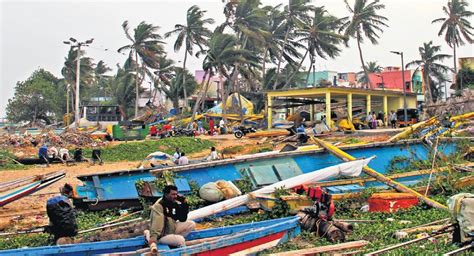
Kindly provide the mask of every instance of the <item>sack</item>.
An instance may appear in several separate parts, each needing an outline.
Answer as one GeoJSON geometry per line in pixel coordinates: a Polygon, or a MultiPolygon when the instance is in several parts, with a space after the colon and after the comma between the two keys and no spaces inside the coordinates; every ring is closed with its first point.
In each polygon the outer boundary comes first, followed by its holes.
{"type": "Polygon", "coordinates": [[[224,197],[224,195],[220,190],[216,184],[217,183],[211,182],[204,184],[199,190],[199,196],[203,199],[210,202],[217,202],[221,201],[224,197]]]}
{"type": "Polygon", "coordinates": [[[217,186],[222,193],[224,195],[225,199],[230,199],[243,194],[241,192],[231,181],[219,180],[215,182],[217,186]]]}
{"type": "Polygon", "coordinates": [[[456,232],[453,238],[455,242],[459,242],[463,243],[474,239],[474,194],[466,193],[462,193],[453,196],[448,199],[448,207],[453,219],[459,226],[459,232],[456,232]]]}
{"type": "Polygon", "coordinates": [[[240,190],[230,181],[219,180],[217,181],[208,183],[202,186],[199,191],[199,194],[201,198],[207,201],[214,202],[218,202],[224,199],[229,199],[233,198],[242,194],[240,190]]]}

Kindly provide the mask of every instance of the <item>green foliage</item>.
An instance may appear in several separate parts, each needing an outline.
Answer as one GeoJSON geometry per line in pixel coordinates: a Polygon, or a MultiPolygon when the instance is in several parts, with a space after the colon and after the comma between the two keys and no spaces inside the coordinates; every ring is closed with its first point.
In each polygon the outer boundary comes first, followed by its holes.
{"type": "MultiPolygon", "coordinates": [[[[109,147],[105,147],[102,151],[102,159],[105,161],[134,161],[143,160],[147,155],[156,151],[161,151],[172,155],[175,150],[178,146],[182,151],[187,153],[187,154],[209,149],[210,147],[214,146],[214,143],[208,140],[202,140],[198,138],[182,137],[171,137],[163,139],[151,141],[132,142],[122,143],[109,147]]],[[[84,152],[85,155],[90,155],[92,150],[87,148],[84,152]]]]}
{"type": "Polygon", "coordinates": [[[282,200],[281,197],[290,194],[289,189],[288,189],[283,186],[284,187],[278,188],[276,188],[273,194],[276,199],[275,204],[272,208],[271,211],[265,211],[264,216],[265,219],[272,219],[286,217],[291,215],[290,210],[290,208],[286,201],[282,200]]]}
{"type": "Polygon", "coordinates": [[[15,157],[11,152],[6,149],[0,149],[0,170],[5,170],[20,169],[24,169],[29,167],[27,166],[18,164],[13,161],[13,160],[15,157]]]}
{"type": "MultiPolygon", "coordinates": [[[[173,103],[173,108],[178,108],[180,99],[184,98],[183,81],[183,68],[175,68],[176,75],[171,81],[168,87],[162,87],[161,89],[164,93],[168,99],[170,99],[173,103]]],[[[187,95],[192,95],[196,89],[198,85],[193,76],[187,69],[184,76],[186,76],[185,80],[185,84],[187,95]]]]}
{"type": "Polygon", "coordinates": [[[8,100],[6,111],[8,119],[14,122],[28,122],[34,124],[42,123],[45,124],[50,124],[56,120],[61,119],[61,110],[60,105],[65,102],[64,88],[60,88],[61,85],[56,77],[49,72],[43,69],[38,69],[32,73],[32,74],[26,81],[18,82],[15,88],[15,92],[14,97],[8,100]]]}
{"type": "Polygon", "coordinates": [[[8,237],[0,238],[0,250],[12,249],[21,248],[26,246],[31,247],[43,246],[48,245],[50,238],[49,240],[49,235],[44,233],[39,233],[41,234],[30,234],[20,235],[8,237]]]}
{"type": "Polygon", "coordinates": [[[242,193],[242,194],[246,194],[253,191],[254,189],[252,182],[249,176],[246,172],[245,169],[242,169],[239,171],[242,177],[242,178],[237,180],[233,182],[242,193]]]}
{"type": "MultiPolygon", "coordinates": [[[[29,234],[13,236],[9,237],[0,237],[0,250],[11,249],[26,247],[30,247],[45,246],[50,244],[51,240],[49,234],[45,233],[32,233],[34,234],[29,234]]],[[[106,210],[98,212],[91,212],[77,211],[77,219],[79,230],[84,230],[97,227],[104,223],[108,222],[120,217],[118,211],[114,210],[106,210]]]]}

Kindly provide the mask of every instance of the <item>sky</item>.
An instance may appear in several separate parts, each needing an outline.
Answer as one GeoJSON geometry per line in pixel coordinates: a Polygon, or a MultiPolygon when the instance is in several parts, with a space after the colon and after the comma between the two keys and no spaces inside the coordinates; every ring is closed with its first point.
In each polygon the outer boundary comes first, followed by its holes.
{"type": "MultiPolygon", "coordinates": [[[[13,97],[16,82],[26,80],[37,68],[42,68],[61,78],[61,69],[70,47],[62,42],[72,37],[82,42],[94,37],[94,42],[86,49],[86,55],[96,61],[103,60],[107,65],[115,70],[116,64],[123,64],[127,56],[117,53],[117,49],[129,43],[120,24],[128,19],[130,27],[134,28],[142,21],[160,26],[159,32],[163,34],[173,29],[175,24],[184,24],[187,9],[193,5],[197,5],[202,9],[207,11],[207,17],[213,17],[218,25],[224,21],[223,8],[223,0],[185,0],[121,1],[99,0],[94,1],[68,0],[43,1],[39,0],[0,0],[0,90],[0,117],[6,116],[5,109],[9,98],[13,97]]],[[[432,40],[435,45],[441,45],[443,53],[452,54],[452,50],[446,44],[441,37],[437,36],[440,24],[430,24],[433,19],[443,17],[442,6],[447,4],[447,0],[381,0],[386,8],[379,13],[388,18],[389,27],[384,30],[377,45],[372,45],[367,41],[362,46],[365,61],[377,61],[380,66],[401,66],[400,57],[389,52],[392,50],[404,52],[405,63],[419,58],[418,49],[423,43],[432,40]]],[[[341,72],[357,71],[361,70],[358,50],[355,41],[351,41],[348,47],[343,47],[340,55],[334,59],[316,59],[316,70],[329,70],[341,72]]],[[[338,17],[348,16],[348,12],[343,0],[316,0],[311,2],[317,6],[325,6],[330,13],[338,17]]],[[[177,62],[182,60],[184,55],[183,51],[176,53],[172,50],[175,38],[168,38],[166,48],[169,57],[177,62]]],[[[474,57],[474,45],[466,45],[457,50],[458,57],[474,57]]],[[[188,58],[187,65],[191,71],[201,68],[202,59],[188,58]]],[[[264,5],[285,4],[289,1],[277,0],[261,0],[264,5]]],[[[449,60],[446,65],[453,66],[453,61],[449,60]]],[[[474,1],[469,0],[472,11],[474,1]]],[[[348,1],[353,4],[354,0],[348,1]]]]}

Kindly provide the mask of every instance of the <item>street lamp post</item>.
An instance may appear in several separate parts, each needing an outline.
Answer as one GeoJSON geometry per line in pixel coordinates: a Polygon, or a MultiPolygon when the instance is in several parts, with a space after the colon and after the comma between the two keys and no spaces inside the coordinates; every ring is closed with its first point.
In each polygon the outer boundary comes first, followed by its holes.
{"type": "Polygon", "coordinates": [[[71,37],[68,41],[63,41],[64,44],[71,45],[71,48],[77,48],[77,57],[76,62],[77,60],[76,69],[76,80],[75,111],[75,118],[76,128],[80,127],[79,126],[80,113],[79,108],[80,102],[79,98],[80,82],[80,64],[81,54],[80,49],[81,51],[81,46],[87,46],[93,42],[93,39],[90,39],[84,42],[79,42],[75,39],[71,37]]]}
{"type": "Polygon", "coordinates": [[[404,52],[392,51],[390,52],[401,56],[402,72],[403,89],[404,105],[404,117],[405,125],[407,125],[408,119],[407,112],[407,108],[406,91],[405,73],[405,72],[403,53],[404,52]]]}

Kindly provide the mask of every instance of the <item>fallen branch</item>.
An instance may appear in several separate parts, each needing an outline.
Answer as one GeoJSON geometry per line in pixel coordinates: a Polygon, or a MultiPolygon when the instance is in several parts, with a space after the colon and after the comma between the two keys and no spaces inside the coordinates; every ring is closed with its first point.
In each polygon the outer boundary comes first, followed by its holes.
{"type": "Polygon", "coordinates": [[[455,255],[456,254],[467,250],[470,249],[474,248],[474,243],[471,243],[471,244],[458,249],[452,251],[447,253],[443,254],[443,256],[455,255]]]}

